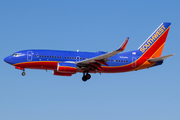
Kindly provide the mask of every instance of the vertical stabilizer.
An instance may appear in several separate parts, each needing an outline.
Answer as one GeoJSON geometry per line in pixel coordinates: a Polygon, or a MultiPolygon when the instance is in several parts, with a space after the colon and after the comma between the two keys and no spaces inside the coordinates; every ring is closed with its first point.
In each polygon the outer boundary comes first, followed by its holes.
{"type": "Polygon", "coordinates": [[[165,22],[161,24],[149,37],[138,49],[140,55],[143,55],[144,57],[151,58],[160,57],[163,50],[164,45],[168,34],[171,23],[165,22]]]}

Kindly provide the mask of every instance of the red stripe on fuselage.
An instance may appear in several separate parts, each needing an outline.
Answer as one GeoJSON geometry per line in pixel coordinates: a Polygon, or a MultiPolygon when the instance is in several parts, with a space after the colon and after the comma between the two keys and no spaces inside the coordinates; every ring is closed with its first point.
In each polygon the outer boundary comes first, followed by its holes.
{"type": "Polygon", "coordinates": [[[31,62],[26,62],[15,64],[13,65],[16,66],[23,68],[36,69],[54,70],[57,70],[57,64],[60,62],[56,61],[33,61],[31,62]]]}

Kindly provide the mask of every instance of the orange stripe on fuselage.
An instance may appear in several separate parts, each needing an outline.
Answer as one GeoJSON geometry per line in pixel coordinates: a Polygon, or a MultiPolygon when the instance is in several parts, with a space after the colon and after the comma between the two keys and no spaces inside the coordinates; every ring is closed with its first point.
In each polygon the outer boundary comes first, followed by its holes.
{"type": "MultiPolygon", "coordinates": [[[[155,63],[151,63],[146,60],[143,64],[135,69],[136,70],[144,69],[152,66],[156,63],[154,62],[155,63]]],[[[164,44],[152,55],[153,56],[149,58],[153,58],[156,57],[154,56],[159,57],[159,55],[161,55],[164,45],[164,44]]]]}

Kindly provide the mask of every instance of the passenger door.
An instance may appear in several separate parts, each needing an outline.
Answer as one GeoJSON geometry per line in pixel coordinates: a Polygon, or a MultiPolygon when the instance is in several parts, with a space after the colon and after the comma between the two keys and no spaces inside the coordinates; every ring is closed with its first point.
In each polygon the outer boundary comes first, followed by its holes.
{"type": "Polygon", "coordinates": [[[32,51],[27,51],[27,61],[32,61],[32,55],[33,57],[32,51]]]}

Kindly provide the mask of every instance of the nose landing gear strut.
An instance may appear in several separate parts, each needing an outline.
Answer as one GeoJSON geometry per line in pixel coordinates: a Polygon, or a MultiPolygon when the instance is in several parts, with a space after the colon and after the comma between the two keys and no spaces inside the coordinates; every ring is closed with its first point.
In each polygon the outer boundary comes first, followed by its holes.
{"type": "Polygon", "coordinates": [[[25,69],[17,66],[15,66],[16,69],[23,70],[22,75],[23,76],[25,76],[26,72],[25,74],[25,69]]]}

